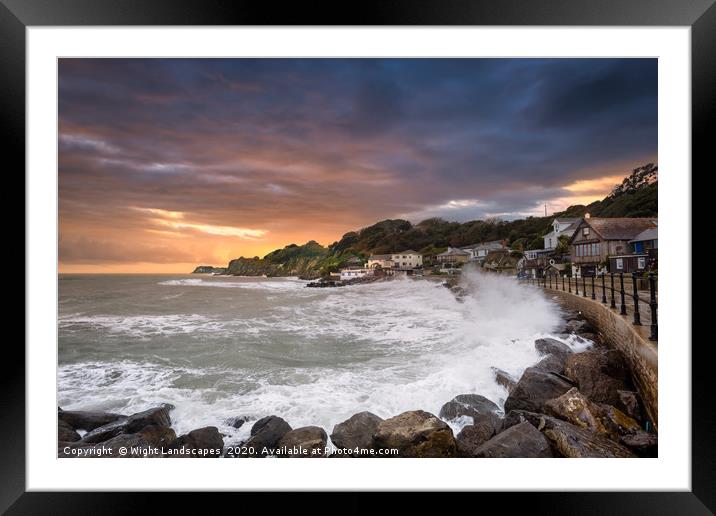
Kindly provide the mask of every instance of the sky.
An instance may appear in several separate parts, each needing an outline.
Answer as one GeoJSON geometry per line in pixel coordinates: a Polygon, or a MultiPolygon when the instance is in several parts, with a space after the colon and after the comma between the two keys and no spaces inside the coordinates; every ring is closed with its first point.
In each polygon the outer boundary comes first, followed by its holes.
{"type": "Polygon", "coordinates": [[[492,217],[511,219],[560,211],[570,205],[601,199],[634,168],[657,159],[657,59],[431,59],[59,59],[59,254],[60,272],[189,272],[198,264],[221,266],[239,256],[261,256],[285,245],[315,240],[326,246],[346,233],[388,218],[403,218],[416,222],[432,216],[461,222],[492,217]]]}

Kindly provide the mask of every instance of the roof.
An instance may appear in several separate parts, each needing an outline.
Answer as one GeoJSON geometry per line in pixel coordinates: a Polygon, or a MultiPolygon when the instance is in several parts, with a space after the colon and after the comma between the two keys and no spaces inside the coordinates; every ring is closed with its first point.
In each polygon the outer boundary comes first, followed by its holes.
{"type": "Polygon", "coordinates": [[[419,255],[420,253],[411,249],[406,250],[402,251],[400,251],[392,254],[414,254],[419,255]]]}
{"type": "Polygon", "coordinates": [[[630,240],[632,239],[647,229],[656,228],[658,218],[590,218],[582,220],[587,224],[592,228],[605,240],[630,240]]]}
{"type": "Polygon", "coordinates": [[[392,254],[378,254],[374,255],[370,255],[369,260],[389,260],[392,258],[392,254]]]}
{"type": "Polygon", "coordinates": [[[438,256],[447,256],[464,255],[468,255],[470,254],[466,251],[456,248],[448,248],[448,250],[444,252],[437,255],[438,256]]]}
{"type": "Polygon", "coordinates": [[[573,223],[578,222],[582,219],[576,218],[566,218],[558,217],[553,220],[563,223],[573,223]]]}
{"type": "Polygon", "coordinates": [[[636,242],[652,240],[658,240],[658,227],[654,227],[645,230],[640,233],[633,238],[630,242],[636,242]]]}

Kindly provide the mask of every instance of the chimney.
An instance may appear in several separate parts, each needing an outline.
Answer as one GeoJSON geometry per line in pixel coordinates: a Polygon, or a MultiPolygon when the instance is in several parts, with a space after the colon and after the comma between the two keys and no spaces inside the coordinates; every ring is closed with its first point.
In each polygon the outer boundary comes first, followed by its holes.
{"type": "Polygon", "coordinates": [[[589,219],[590,218],[590,214],[589,213],[585,213],[584,216],[585,219],[589,219]]]}

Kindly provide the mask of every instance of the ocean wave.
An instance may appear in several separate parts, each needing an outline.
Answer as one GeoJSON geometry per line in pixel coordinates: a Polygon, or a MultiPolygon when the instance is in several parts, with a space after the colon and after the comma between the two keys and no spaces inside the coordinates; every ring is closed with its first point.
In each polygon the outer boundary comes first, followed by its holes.
{"type": "Polygon", "coordinates": [[[207,279],[190,278],[186,279],[167,280],[158,283],[159,285],[170,286],[212,287],[221,288],[234,288],[249,289],[272,290],[294,290],[303,289],[307,282],[303,280],[282,278],[281,280],[264,279],[264,280],[251,278],[250,282],[242,278],[233,278],[229,279],[221,278],[207,279]]]}
{"type": "Polygon", "coordinates": [[[122,316],[73,314],[60,317],[58,321],[59,328],[65,331],[71,331],[104,330],[111,334],[118,334],[146,338],[153,336],[160,336],[199,333],[221,333],[225,331],[225,327],[223,323],[198,314],[143,315],[122,316]]]}

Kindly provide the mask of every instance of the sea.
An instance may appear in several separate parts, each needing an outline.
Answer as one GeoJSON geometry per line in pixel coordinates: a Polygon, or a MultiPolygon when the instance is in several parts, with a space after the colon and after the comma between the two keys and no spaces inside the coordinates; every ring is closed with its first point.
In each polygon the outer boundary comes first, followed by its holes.
{"type": "MultiPolygon", "coordinates": [[[[253,422],[267,415],[280,415],[294,428],[310,425],[321,426],[330,434],[334,425],[363,410],[387,419],[404,411],[421,409],[438,415],[441,406],[458,394],[479,393],[503,407],[508,392],[494,381],[493,366],[516,376],[541,359],[534,347],[535,338],[557,337],[579,351],[591,344],[560,333],[565,315],[541,290],[521,284],[515,278],[471,271],[464,273],[461,283],[467,294],[461,298],[436,280],[406,278],[334,288],[308,288],[301,279],[196,275],[87,275],[63,274],[59,276],[58,353],[58,405],[66,410],[102,410],[129,414],[167,402],[177,407],[170,413],[177,435],[205,426],[217,426],[231,445],[247,438],[253,422]],[[247,421],[238,430],[230,425],[230,420],[239,417],[247,421]]],[[[455,431],[470,421],[449,422],[455,431]]]]}

